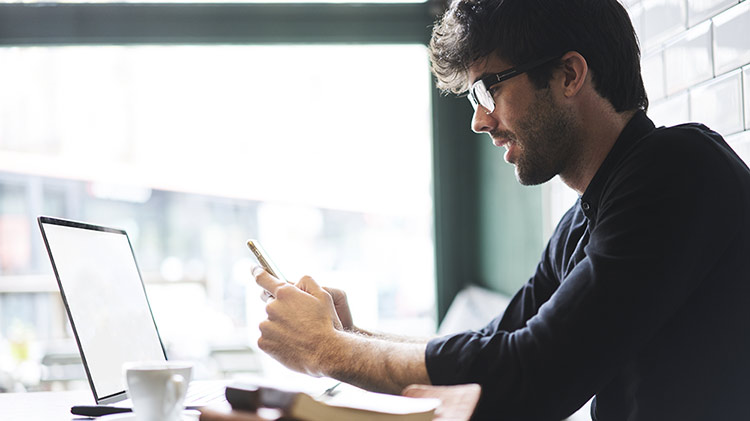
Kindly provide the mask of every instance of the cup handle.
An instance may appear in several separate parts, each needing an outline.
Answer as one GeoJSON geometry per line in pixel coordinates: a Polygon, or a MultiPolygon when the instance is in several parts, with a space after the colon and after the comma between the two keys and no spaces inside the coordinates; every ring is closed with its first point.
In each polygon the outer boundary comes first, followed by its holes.
{"type": "Polygon", "coordinates": [[[185,378],[179,374],[174,374],[167,380],[166,389],[166,394],[164,402],[163,413],[168,414],[172,413],[181,396],[183,396],[187,385],[185,378]]]}

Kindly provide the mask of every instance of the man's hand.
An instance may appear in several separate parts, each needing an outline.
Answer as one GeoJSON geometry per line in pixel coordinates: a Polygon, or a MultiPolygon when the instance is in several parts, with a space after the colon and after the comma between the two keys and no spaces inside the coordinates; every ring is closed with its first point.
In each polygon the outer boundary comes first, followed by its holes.
{"type": "MultiPolygon", "coordinates": [[[[321,287],[310,277],[304,277],[295,285],[280,280],[272,276],[259,266],[252,270],[257,284],[272,294],[275,298],[266,305],[267,319],[260,324],[261,336],[257,342],[260,349],[272,356],[291,369],[317,376],[323,375],[322,357],[326,354],[326,347],[333,346],[337,330],[343,330],[343,325],[337,314],[331,294],[321,287]]],[[[347,299],[343,294],[344,305],[347,299]]]]}
{"type": "Polygon", "coordinates": [[[329,293],[332,298],[337,316],[344,330],[354,330],[353,320],[348,303],[346,294],[343,290],[327,287],[322,288],[329,293]]]}
{"type": "Polygon", "coordinates": [[[291,369],[316,376],[328,376],[369,390],[390,393],[398,393],[409,384],[429,384],[430,380],[426,368],[425,357],[426,341],[394,341],[385,337],[375,337],[370,334],[359,334],[359,329],[354,328],[345,294],[341,290],[320,287],[311,277],[304,277],[295,285],[280,280],[270,275],[259,266],[252,270],[259,286],[270,292],[275,298],[266,305],[268,319],[260,323],[261,336],[258,341],[259,348],[291,369]]]}

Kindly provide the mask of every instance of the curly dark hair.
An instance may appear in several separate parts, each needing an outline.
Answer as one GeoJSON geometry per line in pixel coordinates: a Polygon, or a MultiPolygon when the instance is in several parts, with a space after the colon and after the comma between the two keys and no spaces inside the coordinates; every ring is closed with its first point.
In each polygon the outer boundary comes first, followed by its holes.
{"type": "MultiPolygon", "coordinates": [[[[640,51],[637,38],[627,12],[617,0],[454,0],[434,27],[429,49],[433,72],[438,80],[440,90],[461,93],[468,89],[468,69],[474,63],[495,53],[503,60],[515,66],[548,56],[561,55],[568,51],[577,51],[587,60],[596,91],[603,97],[609,100],[618,112],[648,108],[648,101],[640,71],[640,51]]],[[[555,61],[527,73],[536,87],[540,89],[547,86],[553,71],[561,62],[555,61]]]]}

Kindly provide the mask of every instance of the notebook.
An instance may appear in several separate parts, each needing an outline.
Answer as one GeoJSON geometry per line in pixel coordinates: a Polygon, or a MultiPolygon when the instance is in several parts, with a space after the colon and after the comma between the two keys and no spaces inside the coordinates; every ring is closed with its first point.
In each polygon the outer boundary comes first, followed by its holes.
{"type": "MultiPolygon", "coordinates": [[[[156,325],[128,234],[124,230],[62,219],[40,216],[38,222],[72,329],[77,343],[84,368],[97,405],[108,405],[92,412],[92,408],[75,407],[80,415],[100,415],[111,412],[123,412],[111,408],[130,408],[122,366],[127,361],[167,361],[167,356],[156,325]]],[[[185,407],[199,407],[222,400],[224,395],[224,384],[215,382],[191,382],[185,407]]]]}

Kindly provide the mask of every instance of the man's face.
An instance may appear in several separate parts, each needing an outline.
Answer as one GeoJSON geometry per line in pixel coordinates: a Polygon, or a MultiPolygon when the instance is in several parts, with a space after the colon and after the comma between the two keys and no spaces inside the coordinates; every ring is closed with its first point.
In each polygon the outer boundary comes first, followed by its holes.
{"type": "MultiPolygon", "coordinates": [[[[507,148],[504,158],[507,162],[515,165],[517,178],[521,184],[528,185],[540,184],[569,169],[575,160],[577,142],[574,135],[574,121],[571,111],[556,102],[551,88],[537,89],[531,82],[526,74],[518,76],[489,87],[495,101],[495,110],[490,114],[483,106],[478,106],[473,115],[472,130],[478,133],[485,132],[489,134],[495,146],[507,148]]],[[[469,70],[470,84],[485,75],[501,72],[512,67],[493,54],[486,59],[477,61],[469,70]]]]}

